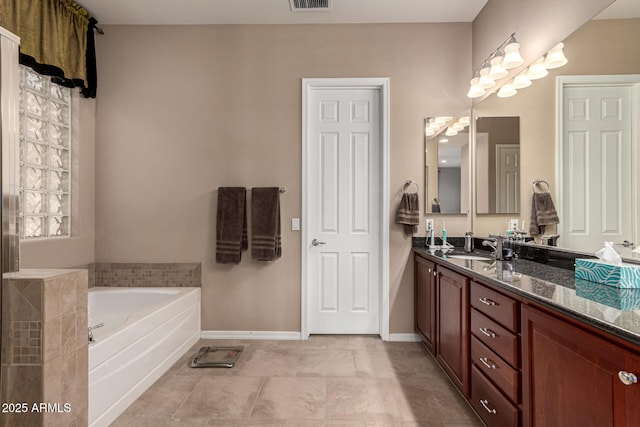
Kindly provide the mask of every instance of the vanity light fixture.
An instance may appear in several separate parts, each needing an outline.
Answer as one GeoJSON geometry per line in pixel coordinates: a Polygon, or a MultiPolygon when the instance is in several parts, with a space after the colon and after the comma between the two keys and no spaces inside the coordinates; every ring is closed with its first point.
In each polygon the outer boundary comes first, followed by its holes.
{"type": "MultiPolygon", "coordinates": [[[[508,75],[508,70],[523,64],[524,62],[519,52],[519,43],[515,40],[515,32],[484,61],[479,73],[474,69],[474,76],[470,82],[471,86],[467,95],[470,99],[486,95],[486,90],[494,86],[497,80],[504,78],[508,75]],[[501,67],[506,73],[499,72],[501,67]],[[499,57],[503,60],[499,64],[499,57]],[[487,64],[492,63],[490,68],[487,64]],[[502,50],[504,47],[504,55],[502,50]]],[[[532,80],[540,79],[548,75],[548,69],[558,68],[569,62],[563,53],[564,43],[558,43],[543,56],[539,58],[509,81],[501,85],[497,93],[498,97],[504,98],[514,96],[518,90],[528,87],[532,84],[532,80]]]]}
{"type": "Polygon", "coordinates": [[[486,94],[486,90],[496,86],[496,81],[507,77],[510,69],[517,67],[524,62],[519,52],[520,46],[515,37],[515,33],[513,33],[502,43],[497,47],[495,51],[485,59],[479,69],[474,70],[473,77],[470,82],[470,87],[466,97],[472,98],[476,98],[486,94]]]}
{"type": "Polygon", "coordinates": [[[544,67],[547,69],[551,69],[558,68],[566,64],[568,61],[563,52],[564,43],[563,45],[562,41],[552,48],[547,54],[544,60],[544,67]]]}

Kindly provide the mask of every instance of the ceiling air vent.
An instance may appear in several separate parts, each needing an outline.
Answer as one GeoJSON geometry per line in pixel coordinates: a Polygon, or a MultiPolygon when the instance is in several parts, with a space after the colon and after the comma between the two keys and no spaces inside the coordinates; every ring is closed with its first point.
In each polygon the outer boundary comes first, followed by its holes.
{"type": "Polygon", "coordinates": [[[331,0],[289,0],[292,12],[309,11],[331,11],[331,0]]]}

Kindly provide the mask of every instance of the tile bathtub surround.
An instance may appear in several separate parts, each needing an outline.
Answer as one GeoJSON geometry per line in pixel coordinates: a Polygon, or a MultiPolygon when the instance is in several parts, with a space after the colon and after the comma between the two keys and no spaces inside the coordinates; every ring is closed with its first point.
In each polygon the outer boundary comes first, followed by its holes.
{"type": "Polygon", "coordinates": [[[201,263],[95,263],[88,266],[89,275],[89,287],[98,286],[129,287],[201,287],[201,263]]]}
{"type": "Polygon", "coordinates": [[[190,349],[175,365],[124,412],[111,426],[115,427],[240,426],[251,425],[270,426],[380,426],[479,427],[483,425],[431,357],[419,343],[384,342],[374,336],[313,336],[305,341],[202,340],[190,349]],[[189,361],[201,346],[245,346],[244,351],[235,368],[189,368],[189,361]]]}
{"type": "Polygon", "coordinates": [[[17,273],[6,274],[3,279],[3,295],[2,388],[3,402],[27,402],[27,413],[21,413],[13,411],[0,413],[0,426],[41,426],[62,427],[87,424],[88,355],[87,330],[87,289],[88,275],[87,270],[23,270],[17,273]],[[45,408],[38,406],[42,403],[50,404],[45,408]],[[40,411],[34,411],[34,403],[40,411]]]}

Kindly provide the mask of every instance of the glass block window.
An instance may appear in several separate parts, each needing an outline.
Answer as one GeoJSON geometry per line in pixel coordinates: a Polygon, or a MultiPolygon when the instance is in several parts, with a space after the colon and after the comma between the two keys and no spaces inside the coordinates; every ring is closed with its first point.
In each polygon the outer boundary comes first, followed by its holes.
{"type": "Polygon", "coordinates": [[[70,236],[70,109],[71,90],[51,82],[50,77],[40,75],[28,67],[20,66],[20,229],[21,239],[41,238],[70,236]]]}

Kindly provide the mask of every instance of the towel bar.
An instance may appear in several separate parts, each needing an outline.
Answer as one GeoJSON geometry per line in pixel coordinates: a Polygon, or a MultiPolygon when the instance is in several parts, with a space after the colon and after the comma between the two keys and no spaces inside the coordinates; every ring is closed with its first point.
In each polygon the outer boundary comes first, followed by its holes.
{"type": "MultiPolygon", "coordinates": [[[[286,188],[282,187],[279,187],[279,191],[280,193],[284,193],[286,192],[286,188]]],[[[251,191],[251,188],[248,188],[247,191],[251,191]]]]}

